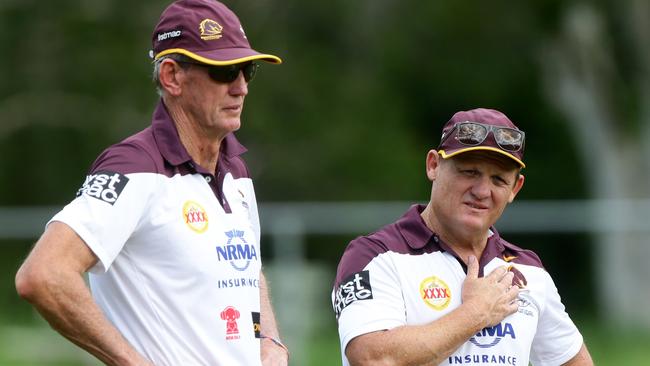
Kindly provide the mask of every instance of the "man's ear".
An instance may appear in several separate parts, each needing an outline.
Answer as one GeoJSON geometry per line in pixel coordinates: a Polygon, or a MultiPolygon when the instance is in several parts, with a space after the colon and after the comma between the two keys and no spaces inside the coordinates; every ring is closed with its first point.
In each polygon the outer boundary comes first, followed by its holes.
{"type": "Polygon", "coordinates": [[[524,175],[523,174],[519,174],[509,198],[509,203],[513,202],[517,194],[521,189],[523,186],[525,179],[524,175]]]}
{"type": "Polygon", "coordinates": [[[174,61],[170,59],[165,59],[161,61],[159,69],[159,79],[161,87],[171,96],[179,96],[182,91],[182,80],[185,75],[182,69],[179,64],[174,61]]]}
{"type": "Polygon", "coordinates": [[[440,165],[440,160],[441,158],[437,151],[432,149],[427,153],[426,162],[426,172],[427,176],[430,181],[435,181],[437,174],[437,169],[440,165]]]}

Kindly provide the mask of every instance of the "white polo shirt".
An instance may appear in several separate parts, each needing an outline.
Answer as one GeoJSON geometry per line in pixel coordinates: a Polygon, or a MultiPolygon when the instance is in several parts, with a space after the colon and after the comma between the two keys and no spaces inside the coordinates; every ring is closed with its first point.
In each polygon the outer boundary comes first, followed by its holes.
{"type": "Polygon", "coordinates": [[[246,150],[231,133],[222,142],[216,176],[196,165],[180,142],[174,125],[161,100],[156,110],[150,127],[107,149],[96,160],[76,198],[50,220],[64,222],[78,234],[99,259],[88,276],[94,298],[108,318],[140,353],[157,365],[260,365],[259,318],[260,232],[255,192],[245,164],[239,155],[246,150]]]}
{"type": "MultiPolygon", "coordinates": [[[[350,365],[344,353],[350,340],[362,334],[407,325],[419,325],[431,323],[461,305],[461,291],[467,268],[450,247],[429,230],[420,215],[425,206],[414,205],[397,221],[368,236],[360,237],[352,241],[345,251],[340,262],[332,295],[332,303],[337,317],[344,365],[350,365]]],[[[576,355],[583,343],[582,336],[567,314],[551,277],[543,268],[537,254],[511,244],[501,238],[494,228],[493,232],[480,259],[480,277],[500,266],[509,265],[515,274],[514,282],[525,289],[519,296],[519,310],[495,326],[485,328],[473,336],[444,361],[441,365],[511,365],[526,366],[531,362],[536,366],[558,366],[576,355]]]]}

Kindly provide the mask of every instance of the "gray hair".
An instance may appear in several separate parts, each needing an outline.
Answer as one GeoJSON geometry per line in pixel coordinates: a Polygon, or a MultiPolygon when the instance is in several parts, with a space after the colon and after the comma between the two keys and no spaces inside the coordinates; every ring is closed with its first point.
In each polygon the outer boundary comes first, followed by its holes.
{"type": "Polygon", "coordinates": [[[160,66],[163,60],[168,59],[174,60],[180,64],[181,68],[185,69],[190,66],[186,63],[191,63],[196,61],[185,55],[176,53],[172,53],[161,57],[153,62],[154,66],[153,70],[152,79],[155,84],[156,90],[159,96],[163,97],[163,89],[160,80],[159,76],[160,70],[160,66]]]}

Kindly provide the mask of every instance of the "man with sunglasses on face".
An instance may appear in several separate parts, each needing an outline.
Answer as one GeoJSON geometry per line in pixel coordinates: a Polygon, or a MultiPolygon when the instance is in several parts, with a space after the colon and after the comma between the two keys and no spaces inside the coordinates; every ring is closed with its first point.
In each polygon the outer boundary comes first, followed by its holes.
{"type": "Polygon", "coordinates": [[[338,323],[344,365],[529,365],[593,365],[592,361],[578,330],[565,311],[553,281],[535,253],[520,248],[504,240],[493,226],[509,203],[513,201],[525,181],[522,173],[525,135],[501,112],[489,108],[457,112],[445,125],[438,148],[429,151],[426,158],[426,175],[433,182],[428,205],[414,205],[397,221],[370,235],[357,238],[350,243],[340,260],[332,296],[332,300],[338,323]]]}
{"type": "Polygon", "coordinates": [[[253,51],[236,14],[215,0],[182,0],[173,3],[163,11],[153,33],[154,80],[161,98],[154,112],[150,127],[105,150],[95,161],[73,201],[53,217],[16,276],[18,293],[33,304],[55,330],[108,365],[288,365],[288,351],[280,340],[270,302],[266,280],[261,271],[260,230],[255,193],[247,167],[241,156],[246,150],[232,133],[238,129],[248,87],[257,69],[257,60],[280,64],[278,57],[253,51]],[[83,275],[86,271],[92,293],[86,288],[83,275]]]}

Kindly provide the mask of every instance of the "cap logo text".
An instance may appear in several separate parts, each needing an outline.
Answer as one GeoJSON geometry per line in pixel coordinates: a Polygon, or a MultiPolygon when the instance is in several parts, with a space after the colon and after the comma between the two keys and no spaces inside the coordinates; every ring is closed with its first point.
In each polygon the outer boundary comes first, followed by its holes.
{"type": "Polygon", "coordinates": [[[159,33],[157,37],[158,41],[162,41],[167,39],[172,38],[180,37],[182,33],[182,31],[180,30],[170,30],[172,31],[162,32],[164,33],[159,33]]]}
{"type": "Polygon", "coordinates": [[[223,28],[220,24],[213,20],[209,19],[205,19],[199,24],[200,35],[201,39],[206,40],[213,40],[218,39],[222,37],[222,32],[223,28]]]}

